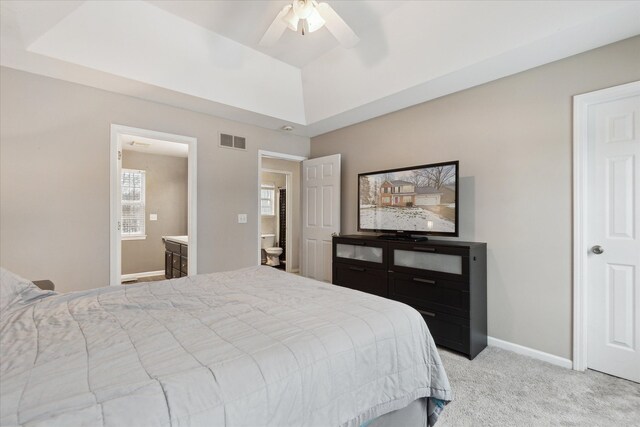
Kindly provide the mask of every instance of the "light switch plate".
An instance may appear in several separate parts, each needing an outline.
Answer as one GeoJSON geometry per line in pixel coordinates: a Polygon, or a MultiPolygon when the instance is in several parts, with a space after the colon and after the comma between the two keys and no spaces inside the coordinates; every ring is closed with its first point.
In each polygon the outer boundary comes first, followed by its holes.
{"type": "Polygon", "coordinates": [[[157,214],[150,214],[149,219],[151,221],[157,221],[158,217],[157,219],[157,214]]]}
{"type": "Polygon", "coordinates": [[[242,224],[247,223],[247,214],[238,214],[238,223],[242,224]]]}

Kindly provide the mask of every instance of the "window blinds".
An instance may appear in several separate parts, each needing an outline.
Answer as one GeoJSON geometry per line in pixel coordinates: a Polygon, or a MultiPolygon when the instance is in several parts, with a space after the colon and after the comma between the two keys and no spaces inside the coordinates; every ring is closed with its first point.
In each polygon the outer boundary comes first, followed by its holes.
{"type": "Polygon", "coordinates": [[[122,236],[132,237],[145,236],[145,171],[140,170],[122,169],[121,190],[122,222],[122,228],[121,230],[122,236]]]}
{"type": "Polygon", "coordinates": [[[275,215],[275,186],[271,184],[262,184],[261,189],[261,215],[275,215]]]}

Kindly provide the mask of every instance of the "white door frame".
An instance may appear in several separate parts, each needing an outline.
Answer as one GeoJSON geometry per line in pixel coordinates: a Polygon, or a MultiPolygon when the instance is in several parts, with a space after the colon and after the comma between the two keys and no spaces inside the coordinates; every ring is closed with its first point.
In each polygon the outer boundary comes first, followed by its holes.
{"type": "Polygon", "coordinates": [[[292,172],[267,169],[263,169],[262,164],[262,158],[265,157],[296,162],[300,163],[308,158],[307,157],[261,150],[258,150],[258,199],[257,204],[258,232],[257,236],[258,242],[257,261],[259,266],[261,263],[261,242],[260,237],[262,233],[260,201],[262,180],[261,179],[261,172],[264,171],[287,174],[287,200],[286,202],[288,207],[286,220],[287,224],[286,249],[286,271],[291,273],[292,267],[292,235],[291,228],[293,227],[292,218],[292,212],[293,208],[291,191],[288,189],[292,189],[292,172]]]}
{"type": "Polygon", "coordinates": [[[589,248],[587,238],[588,220],[587,216],[588,198],[588,140],[589,132],[588,113],[589,107],[595,104],[613,101],[628,96],[634,91],[640,90],[640,81],[579,95],[573,97],[573,370],[585,371],[588,367],[587,354],[587,327],[588,323],[587,298],[587,257],[589,248]]]}
{"type": "Polygon", "coordinates": [[[188,230],[189,242],[188,275],[197,274],[197,138],[120,125],[112,123],[111,127],[110,150],[110,275],[109,285],[121,285],[121,236],[119,226],[121,212],[120,179],[121,162],[118,158],[118,154],[122,149],[121,135],[130,135],[179,143],[188,144],[188,230]]]}

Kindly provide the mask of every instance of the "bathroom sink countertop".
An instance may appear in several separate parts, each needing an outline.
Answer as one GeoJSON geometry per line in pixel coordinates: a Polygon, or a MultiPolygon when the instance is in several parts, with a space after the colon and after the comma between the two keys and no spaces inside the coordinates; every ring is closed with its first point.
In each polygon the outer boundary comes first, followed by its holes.
{"type": "Polygon", "coordinates": [[[165,241],[169,241],[185,245],[188,245],[188,236],[162,236],[163,240],[165,241]]]}

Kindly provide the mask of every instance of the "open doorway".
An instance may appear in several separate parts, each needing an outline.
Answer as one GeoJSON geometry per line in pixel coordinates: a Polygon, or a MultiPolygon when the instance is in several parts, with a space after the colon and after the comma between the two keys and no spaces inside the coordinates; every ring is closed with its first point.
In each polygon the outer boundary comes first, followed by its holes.
{"type": "Polygon", "coordinates": [[[112,125],[111,204],[111,261],[110,284],[114,285],[149,281],[180,277],[196,273],[196,183],[195,158],[196,142],[194,138],[116,125],[112,125]]]}
{"type": "Polygon", "coordinates": [[[258,216],[260,219],[258,223],[258,259],[260,264],[267,265],[293,273],[300,273],[301,215],[301,162],[306,159],[303,157],[271,152],[259,151],[259,192],[260,196],[258,216]]]}

